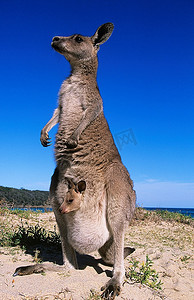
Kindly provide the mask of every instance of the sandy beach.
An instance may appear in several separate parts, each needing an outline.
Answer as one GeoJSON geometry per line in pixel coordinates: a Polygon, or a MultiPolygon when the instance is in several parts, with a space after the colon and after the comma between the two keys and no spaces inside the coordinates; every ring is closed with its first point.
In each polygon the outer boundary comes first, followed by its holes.
{"type": "MultiPolygon", "coordinates": [[[[141,215],[134,220],[127,230],[125,238],[125,245],[137,249],[129,257],[125,259],[125,267],[127,273],[131,265],[130,261],[133,259],[139,262],[140,265],[145,265],[146,254],[153,263],[152,268],[155,269],[162,283],[162,290],[155,290],[143,284],[135,283],[129,279],[125,281],[120,294],[116,299],[137,300],[143,299],[148,300],[168,299],[177,300],[189,300],[194,299],[194,278],[193,243],[194,237],[192,225],[179,223],[174,221],[170,222],[157,218],[145,217],[141,215]]],[[[27,276],[19,276],[13,277],[12,275],[17,267],[32,264],[41,258],[41,252],[36,251],[35,257],[18,246],[16,247],[0,247],[0,299],[4,300],[13,299],[27,299],[31,300],[54,299],[100,299],[100,289],[107,281],[111,274],[111,267],[108,267],[103,264],[97,252],[84,256],[78,256],[80,270],[76,270],[56,272],[49,271],[45,274],[34,274],[27,276]]],[[[40,224],[38,225],[48,230],[55,230],[56,224],[53,212],[49,213],[32,214],[28,219],[23,218],[22,221],[26,226],[40,224]]],[[[13,214],[0,215],[0,220],[1,230],[5,226],[16,227],[21,224],[21,217],[13,214]]],[[[43,261],[49,260],[53,262],[60,262],[61,258],[60,251],[51,248],[48,253],[44,257],[43,261]]]]}

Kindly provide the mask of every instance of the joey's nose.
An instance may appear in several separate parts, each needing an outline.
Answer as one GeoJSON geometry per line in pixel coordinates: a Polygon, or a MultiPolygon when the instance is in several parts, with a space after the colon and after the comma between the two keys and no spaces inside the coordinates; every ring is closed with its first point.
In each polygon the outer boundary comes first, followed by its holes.
{"type": "Polygon", "coordinates": [[[57,36],[55,36],[52,41],[55,42],[59,41],[61,39],[57,36]]]}

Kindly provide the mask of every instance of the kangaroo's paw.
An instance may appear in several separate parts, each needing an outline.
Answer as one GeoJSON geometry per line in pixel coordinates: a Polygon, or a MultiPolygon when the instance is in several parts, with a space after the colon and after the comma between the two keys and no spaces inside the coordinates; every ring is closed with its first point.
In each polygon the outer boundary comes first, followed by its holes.
{"type": "Polygon", "coordinates": [[[68,148],[72,149],[77,147],[78,143],[77,139],[75,137],[71,136],[71,137],[67,139],[66,143],[65,143],[67,147],[68,148]]]}
{"type": "Polygon", "coordinates": [[[102,292],[103,290],[103,293],[101,295],[102,299],[112,300],[116,298],[115,297],[119,295],[121,290],[121,285],[119,281],[115,278],[114,277],[108,281],[101,289],[102,292]]]}
{"type": "Polygon", "coordinates": [[[42,146],[47,147],[51,145],[51,140],[50,142],[51,139],[48,134],[48,133],[43,130],[42,129],[40,139],[42,146]]]}

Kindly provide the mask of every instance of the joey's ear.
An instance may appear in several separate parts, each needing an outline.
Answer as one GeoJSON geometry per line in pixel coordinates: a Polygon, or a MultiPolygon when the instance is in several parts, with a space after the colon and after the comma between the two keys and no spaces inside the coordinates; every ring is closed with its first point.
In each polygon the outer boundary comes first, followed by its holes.
{"type": "Polygon", "coordinates": [[[77,184],[78,191],[80,192],[80,193],[85,191],[86,187],[86,182],[82,180],[83,181],[79,181],[77,184]]]}
{"type": "Polygon", "coordinates": [[[74,188],[75,186],[75,185],[71,179],[70,178],[66,178],[68,185],[68,189],[74,188]]]}
{"type": "Polygon", "coordinates": [[[114,27],[113,23],[106,23],[102,25],[97,29],[97,30],[93,36],[91,38],[93,42],[93,43],[95,46],[99,46],[108,40],[111,35],[113,31],[114,27]]]}

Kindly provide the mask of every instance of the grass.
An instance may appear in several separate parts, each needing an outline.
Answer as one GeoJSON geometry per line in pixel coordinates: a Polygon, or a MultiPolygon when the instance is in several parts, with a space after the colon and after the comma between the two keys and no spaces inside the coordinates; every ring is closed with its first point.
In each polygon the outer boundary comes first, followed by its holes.
{"type": "Polygon", "coordinates": [[[160,221],[164,220],[165,221],[176,222],[189,225],[194,226],[194,220],[191,216],[187,216],[180,213],[170,212],[166,210],[158,210],[160,209],[149,211],[150,210],[146,210],[140,207],[137,207],[135,213],[135,220],[148,220],[157,222],[160,221]]]}
{"type": "MultiPolygon", "coordinates": [[[[149,220],[157,222],[162,220],[167,221],[174,221],[180,223],[192,225],[194,225],[194,220],[191,216],[187,216],[180,213],[170,212],[166,210],[161,210],[159,209],[150,211],[142,208],[141,207],[137,207],[135,213],[135,220],[149,220]]],[[[0,216],[11,215],[9,214],[15,215],[21,218],[28,219],[33,215],[31,214],[36,215],[41,212],[37,211],[36,212],[29,210],[21,210],[19,209],[11,210],[5,207],[0,207],[0,216]]]]}
{"type": "Polygon", "coordinates": [[[90,292],[90,294],[88,298],[86,299],[89,300],[98,300],[102,299],[102,298],[99,292],[98,292],[93,289],[91,289],[90,292]]]}
{"type": "Polygon", "coordinates": [[[15,215],[21,218],[28,219],[31,217],[32,213],[35,214],[37,214],[37,212],[33,212],[30,210],[24,210],[18,209],[12,210],[5,207],[0,207],[0,216],[13,215],[15,215]]]}
{"type": "MultiPolygon", "coordinates": [[[[126,278],[125,283],[131,283],[131,282],[135,283],[139,283],[143,285],[145,285],[155,290],[162,290],[162,283],[157,272],[152,268],[153,264],[152,259],[151,261],[147,255],[146,257],[146,261],[141,263],[135,259],[129,260],[129,266],[127,270],[126,271],[126,278]]],[[[93,289],[90,289],[90,294],[87,300],[96,300],[101,299],[101,294],[93,289]]]]}
{"type": "Polygon", "coordinates": [[[13,236],[13,232],[12,228],[7,227],[5,224],[1,224],[0,233],[0,246],[3,247],[11,246],[11,241],[13,236]]]}
{"type": "Polygon", "coordinates": [[[7,247],[20,246],[24,249],[30,245],[34,245],[40,243],[47,246],[51,245],[56,247],[61,248],[61,244],[59,234],[56,233],[56,231],[47,230],[42,226],[39,225],[39,223],[35,225],[28,225],[28,220],[37,219],[39,212],[33,212],[29,210],[25,211],[17,209],[15,210],[10,210],[4,207],[0,207],[0,247],[7,247]]]}
{"type": "Polygon", "coordinates": [[[56,231],[50,231],[45,229],[38,224],[34,225],[28,225],[27,220],[31,220],[34,216],[38,216],[38,212],[27,211],[19,210],[20,209],[14,210],[10,210],[4,207],[0,207],[0,222],[0,247],[10,247],[19,246],[24,249],[30,245],[34,245],[39,243],[44,244],[48,246],[53,245],[56,247],[61,248],[61,244],[59,234],[56,233],[56,231]],[[11,216],[11,221],[9,220],[11,216]],[[13,224],[10,222],[13,221],[13,224]],[[13,219],[12,217],[13,214],[13,219]]]}
{"type": "MultiPolygon", "coordinates": [[[[0,246],[4,247],[9,245],[8,251],[17,251],[21,248],[24,249],[27,254],[31,254],[36,262],[37,263],[41,261],[48,261],[53,253],[53,251],[48,252],[48,256],[42,254],[42,248],[36,244],[41,244],[45,250],[50,244],[55,248],[61,249],[61,244],[59,236],[53,227],[55,223],[53,214],[50,214],[47,219],[44,214],[40,214],[35,212],[23,211],[11,211],[0,207],[0,246]],[[29,250],[29,246],[34,245],[33,249],[29,250]],[[16,250],[12,246],[18,246],[16,250]],[[52,230],[44,229],[46,228],[50,228],[52,230]]],[[[134,227],[134,232],[132,227],[132,236],[127,236],[127,240],[133,240],[136,244],[137,248],[156,247],[156,244],[161,245],[162,252],[164,243],[171,247],[175,246],[181,248],[183,243],[187,250],[192,241],[192,229],[193,219],[183,216],[185,218],[180,217],[181,214],[169,213],[151,211],[147,211],[142,208],[137,208],[136,211],[134,227]],[[141,239],[142,234],[144,238],[141,239]],[[189,226],[183,225],[188,224],[189,226]]],[[[157,272],[153,269],[153,263],[149,257],[147,256],[144,262],[140,259],[140,261],[133,259],[129,260],[129,265],[126,270],[126,284],[137,283],[147,286],[156,291],[153,293],[159,293],[162,288],[162,283],[157,272]]],[[[179,256],[179,262],[181,263],[181,267],[185,267],[191,260],[190,253],[184,252],[186,253],[181,253],[182,257],[179,256]]],[[[88,300],[91,299],[96,300],[101,299],[100,293],[93,290],[91,290],[88,300]]],[[[51,261],[55,263],[56,259],[55,257],[51,261]]],[[[164,283],[165,285],[165,279],[163,279],[164,283]]]]}
{"type": "Polygon", "coordinates": [[[191,256],[184,255],[184,256],[180,258],[182,262],[187,263],[188,261],[191,257],[191,256]]]}
{"type": "Polygon", "coordinates": [[[160,291],[162,288],[162,283],[160,279],[159,281],[159,276],[157,272],[153,269],[152,270],[153,262],[153,261],[149,259],[148,254],[146,257],[146,261],[142,263],[134,259],[130,260],[129,263],[130,264],[128,269],[126,272],[126,278],[128,279],[125,281],[129,283],[129,280],[135,283],[145,284],[146,285],[155,290],[159,289],[160,291]]]}
{"type": "Polygon", "coordinates": [[[61,244],[59,235],[54,231],[49,231],[39,226],[39,224],[29,226],[26,222],[25,226],[23,223],[18,228],[14,229],[5,227],[1,228],[0,235],[0,246],[15,246],[19,245],[22,247],[31,246],[39,243],[47,245],[47,246],[54,245],[59,248],[61,247],[61,244]]]}
{"type": "Polygon", "coordinates": [[[180,213],[172,212],[170,212],[166,210],[156,210],[155,213],[164,220],[170,221],[172,220],[178,222],[178,223],[191,224],[193,220],[191,216],[187,216],[180,213]]]}

